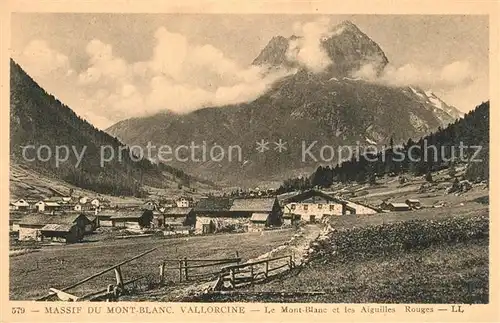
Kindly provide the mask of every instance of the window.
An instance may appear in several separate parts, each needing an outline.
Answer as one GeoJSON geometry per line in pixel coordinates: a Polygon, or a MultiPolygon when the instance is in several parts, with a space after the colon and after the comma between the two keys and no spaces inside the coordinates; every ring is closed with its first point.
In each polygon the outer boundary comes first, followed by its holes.
{"type": "Polygon", "coordinates": [[[318,204],[318,209],[322,209],[323,204],[322,206],[322,204],[318,204]]]}
{"type": "Polygon", "coordinates": [[[291,208],[290,206],[291,210],[295,210],[296,209],[296,205],[295,204],[291,204],[291,208]]]}
{"type": "Polygon", "coordinates": [[[308,210],[308,206],[309,205],[305,204],[303,206],[304,211],[307,211],[308,210]]]}

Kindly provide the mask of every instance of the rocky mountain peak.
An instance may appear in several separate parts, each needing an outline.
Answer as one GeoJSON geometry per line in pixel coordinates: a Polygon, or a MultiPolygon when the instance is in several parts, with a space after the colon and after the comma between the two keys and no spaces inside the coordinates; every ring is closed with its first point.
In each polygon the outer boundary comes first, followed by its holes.
{"type": "MultiPolygon", "coordinates": [[[[387,64],[388,60],[380,46],[360,30],[355,24],[348,20],[346,20],[329,29],[325,36],[319,39],[322,49],[333,62],[325,71],[334,76],[349,76],[352,72],[357,70],[365,64],[371,64],[377,72],[381,72],[387,64]]],[[[298,62],[294,62],[287,53],[290,46],[290,42],[300,40],[302,36],[293,35],[288,38],[281,36],[274,36],[265,47],[253,62],[254,65],[267,65],[274,66],[295,67],[299,65],[298,62]]]]}

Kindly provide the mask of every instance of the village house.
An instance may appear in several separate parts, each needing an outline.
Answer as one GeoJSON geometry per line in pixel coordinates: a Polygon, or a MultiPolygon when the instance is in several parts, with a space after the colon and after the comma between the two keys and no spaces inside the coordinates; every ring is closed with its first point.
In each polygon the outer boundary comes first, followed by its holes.
{"type": "Polygon", "coordinates": [[[120,214],[116,212],[109,212],[107,211],[103,213],[98,213],[96,216],[96,221],[98,226],[101,227],[112,227],[113,225],[113,223],[111,219],[114,216],[120,214]]]}
{"type": "Polygon", "coordinates": [[[80,204],[84,204],[88,203],[90,199],[88,198],[90,197],[84,196],[83,196],[79,198],[79,202],[80,204]]]}
{"type": "Polygon", "coordinates": [[[179,226],[179,224],[182,226],[194,226],[196,222],[196,217],[194,212],[192,208],[187,207],[187,208],[176,207],[170,208],[165,210],[165,211],[162,215],[163,224],[158,225],[167,228],[170,226],[179,226]]]}
{"type": "Polygon", "coordinates": [[[279,226],[283,223],[282,215],[282,211],[278,201],[276,198],[248,198],[246,199],[235,199],[232,204],[229,211],[230,211],[232,215],[238,218],[248,218],[250,223],[249,230],[253,231],[257,230],[261,230],[266,227],[279,226]]]}
{"type": "Polygon", "coordinates": [[[345,201],[331,196],[318,190],[310,190],[286,197],[281,203],[284,204],[284,216],[287,221],[285,222],[291,224],[300,219],[301,222],[309,223],[313,223],[321,220],[324,216],[337,215],[356,214],[356,210],[345,201]]]}
{"type": "Polygon", "coordinates": [[[202,234],[213,233],[219,230],[226,225],[238,225],[242,220],[232,217],[230,210],[232,203],[232,199],[221,197],[208,197],[200,199],[200,200],[193,209],[193,214],[194,212],[196,220],[195,227],[195,234],[202,234]]]}
{"type": "MultiPolygon", "coordinates": [[[[163,222],[162,226],[165,230],[164,233],[168,235],[171,234],[189,234],[194,231],[194,227],[196,223],[196,217],[194,213],[192,208],[181,208],[176,207],[167,209],[162,215],[163,222]]],[[[158,220],[161,221],[161,219],[158,220]]]]}
{"type": "Polygon", "coordinates": [[[24,199],[19,199],[15,201],[10,203],[10,208],[11,210],[28,211],[30,208],[30,204],[24,199]]]}
{"type": "Polygon", "coordinates": [[[131,230],[139,230],[145,227],[150,227],[153,220],[153,212],[150,210],[141,210],[139,211],[128,211],[118,212],[110,218],[113,227],[125,228],[131,230]]]}
{"type": "Polygon", "coordinates": [[[177,207],[182,208],[186,208],[191,206],[192,202],[192,200],[184,197],[181,197],[175,201],[177,207]]]}
{"type": "Polygon", "coordinates": [[[417,199],[407,199],[405,202],[410,208],[415,209],[420,209],[421,207],[421,202],[417,199]]]}
{"type": "Polygon", "coordinates": [[[35,204],[36,206],[37,211],[41,213],[44,212],[49,212],[58,211],[61,207],[61,205],[59,203],[50,201],[40,201],[35,204]]]}
{"type": "Polygon", "coordinates": [[[9,228],[10,232],[19,232],[19,224],[23,218],[26,214],[25,212],[16,210],[13,210],[9,211],[9,228]]]}
{"type": "Polygon", "coordinates": [[[404,211],[410,211],[411,209],[409,205],[405,203],[404,203],[390,202],[392,203],[387,203],[387,205],[386,209],[387,209],[393,212],[404,211]]]}
{"type": "Polygon", "coordinates": [[[65,213],[56,215],[44,214],[29,215],[23,218],[19,223],[19,240],[24,241],[28,240],[43,241],[49,240],[52,241],[58,241],[70,243],[81,241],[85,233],[85,228],[92,222],[82,213],[65,213]]]}

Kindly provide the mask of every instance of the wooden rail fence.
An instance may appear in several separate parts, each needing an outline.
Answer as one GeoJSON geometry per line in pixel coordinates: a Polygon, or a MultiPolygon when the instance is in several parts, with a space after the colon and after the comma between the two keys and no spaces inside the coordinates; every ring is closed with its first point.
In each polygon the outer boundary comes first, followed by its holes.
{"type": "MultiPolygon", "coordinates": [[[[232,258],[214,259],[188,259],[187,257],[176,259],[166,259],[162,260],[159,266],[159,282],[162,286],[165,282],[165,274],[167,270],[172,270],[178,272],[178,282],[184,282],[206,278],[218,278],[214,287],[215,291],[221,290],[226,281],[232,289],[245,284],[252,284],[257,281],[269,278],[277,271],[283,268],[291,269],[295,267],[295,263],[292,255],[283,256],[265,259],[241,264],[241,259],[236,251],[236,257],[232,258]],[[206,272],[202,269],[220,266],[220,267],[206,272]],[[172,266],[167,266],[167,263],[173,263],[178,265],[172,266]]],[[[130,262],[146,255],[158,249],[158,247],[155,247],[103,270],[62,289],[50,288],[50,293],[37,299],[37,301],[43,301],[56,297],[63,301],[102,300],[116,300],[123,292],[126,285],[132,284],[145,277],[144,275],[125,282],[122,274],[121,267],[130,262]],[[115,271],[116,285],[109,285],[105,288],[96,292],[92,292],[80,297],[70,294],[68,291],[102,275],[111,271],[115,271]]]]}
{"type": "Polygon", "coordinates": [[[188,281],[196,279],[215,277],[220,274],[220,269],[214,271],[197,273],[193,273],[192,269],[201,269],[225,265],[228,264],[239,264],[242,259],[238,256],[238,252],[236,252],[236,258],[210,259],[189,259],[185,257],[178,259],[164,259],[159,266],[159,278],[160,284],[165,284],[165,274],[167,270],[178,271],[178,282],[188,281]],[[167,263],[177,263],[177,266],[173,266],[167,267],[167,263]]]}
{"type": "Polygon", "coordinates": [[[67,291],[76,287],[82,284],[98,277],[106,273],[114,270],[115,274],[116,282],[115,286],[110,285],[103,291],[101,293],[107,292],[108,298],[116,297],[120,294],[124,287],[124,286],[137,281],[137,278],[127,282],[124,282],[123,277],[121,270],[121,266],[146,255],[158,249],[155,247],[144,252],[129,259],[123,261],[88,277],[71,285],[61,289],[50,288],[50,293],[44,296],[37,299],[37,301],[44,301],[56,296],[63,301],[76,301],[81,300],[85,297],[90,298],[100,293],[98,292],[89,294],[83,297],[79,297],[71,294],[67,292],[67,291]]]}
{"type": "Polygon", "coordinates": [[[278,270],[284,268],[292,269],[296,266],[292,255],[288,255],[286,256],[274,257],[256,261],[224,267],[220,273],[217,281],[214,286],[214,290],[221,290],[225,282],[228,282],[230,288],[235,288],[247,284],[251,285],[260,280],[264,280],[268,278],[278,270]]]}

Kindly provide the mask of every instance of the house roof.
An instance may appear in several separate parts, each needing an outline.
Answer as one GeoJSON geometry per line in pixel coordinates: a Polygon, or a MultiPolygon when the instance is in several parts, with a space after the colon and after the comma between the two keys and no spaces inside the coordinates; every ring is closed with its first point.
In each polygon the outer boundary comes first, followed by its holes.
{"type": "Polygon", "coordinates": [[[65,232],[69,232],[71,229],[72,225],[70,224],[48,224],[39,229],[42,231],[46,231],[65,232]]]}
{"type": "Polygon", "coordinates": [[[405,203],[400,203],[392,202],[394,203],[389,203],[388,205],[398,208],[408,208],[409,206],[405,203]]]}
{"type": "Polygon", "coordinates": [[[302,192],[299,192],[293,195],[288,196],[284,198],[282,198],[282,203],[298,202],[303,201],[310,198],[311,197],[319,197],[323,198],[328,201],[333,201],[339,203],[345,204],[346,202],[339,198],[330,195],[318,190],[314,190],[313,189],[302,192]]]}
{"type": "Polygon", "coordinates": [[[56,207],[60,206],[60,204],[55,202],[48,201],[44,201],[45,205],[48,206],[52,206],[56,207]]]}
{"type": "Polygon", "coordinates": [[[196,212],[210,212],[225,211],[229,211],[231,207],[232,203],[232,199],[228,198],[215,198],[212,197],[208,198],[202,198],[193,209],[196,212]]]}
{"type": "Polygon", "coordinates": [[[13,202],[11,202],[12,205],[16,205],[21,206],[25,205],[29,206],[29,204],[26,200],[22,199],[19,199],[13,202]]]}
{"type": "Polygon", "coordinates": [[[412,203],[419,203],[421,202],[417,199],[408,199],[405,201],[412,203]]]}
{"type": "Polygon", "coordinates": [[[59,224],[64,224],[71,225],[76,221],[78,217],[83,216],[87,217],[81,213],[74,214],[76,213],[65,213],[57,215],[45,214],[40,214],[28,215],[22,218],[19,224],[34,225],[59,224]]]}
{"type": "Polygon", "coordinates": [[[186,216],[194,209],[187,207],[172,207],[174,208],[169,208],[164,211],[164,215],[169,216],[177,216],[175,215],[182,216],[186,216]]]}
{"type": "Polygon", "coordinates": [[[112,219],[140,219],[144,212],[142,211],[123,211],[121,212],[117,212],[117,213],[112,215],[111,218],[112,219]]]}
{"type": "Polygon", "coordinates": [[[268,217],[268,214],[260,213],[253,213],[250,219],[250,221],[255,222],[266,222],[268,217]]]}
{"type": "Polygon", "coordinates": [[[275,198],[253,198],[249,199],[235,199],[229,211],[240,212],[272,212],[274,204],[276,200],[275,198]]]}

